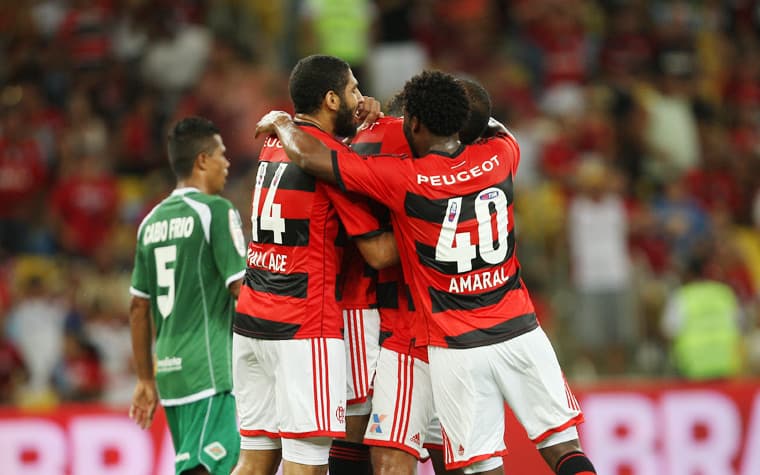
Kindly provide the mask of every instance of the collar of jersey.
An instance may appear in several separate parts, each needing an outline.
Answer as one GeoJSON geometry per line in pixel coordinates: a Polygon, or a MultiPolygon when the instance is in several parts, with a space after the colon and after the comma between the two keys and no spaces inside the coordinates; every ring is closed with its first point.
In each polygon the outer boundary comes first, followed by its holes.
{"type": "Polygon", "coordinates": [[[461,154],[465,147],[465,145],[461,144],[460,144],[458,148],[453,152],[452,153],[448,153],[441,151],[430,151],[429,150],[428,155],[433,154],[440,155],[446,157],[453,158],[461,154]]]}
{"type": "Polygon", "coordinates": [[[183,195],[193,192],[197,192],[201,193],[199,189],[195,187],[182,187],[184,188],[180,188],[173,190],[171,194],[172,196],[183,195]]]}

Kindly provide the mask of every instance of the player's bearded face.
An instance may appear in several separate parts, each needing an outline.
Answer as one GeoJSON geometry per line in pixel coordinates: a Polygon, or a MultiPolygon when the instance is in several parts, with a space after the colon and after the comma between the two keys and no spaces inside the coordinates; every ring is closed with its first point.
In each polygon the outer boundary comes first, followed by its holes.
{"type": "Polygon", "coordinates": [[[335,135],[343,137],[350,137],[356,134],[357,126],[354,121],[355,111],[356,107],[352,108],[348,106],[347,99],[344,94],[341,98],[340,106],[337,112],[335,124],[335,135]]]}

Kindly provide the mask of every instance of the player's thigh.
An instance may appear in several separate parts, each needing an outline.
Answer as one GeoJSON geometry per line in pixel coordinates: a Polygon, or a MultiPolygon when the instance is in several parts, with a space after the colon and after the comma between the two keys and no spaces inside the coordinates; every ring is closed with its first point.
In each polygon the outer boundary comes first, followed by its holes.
{"type": "Polygon", "coordinates": [[[212,474],[229,474],[237,462],[240,449],[240,435],[238,435],[235,405],[235,400],[231,393],[224,392],[202,400],[179,406],[170,407],[166,412],[172,433],[178,432],[173,438],[175,445],[175,466],[177,473],[202,465],[212,474]]]}
{"type": "Polygon", "coordinates": [[[346,399],[345,382],[345,358],[343,341],[339,339],[312,338],[314,339],[283,340],[275,342],[277,349],[276,388],[276,409],[280,430],[280,434],[283,438],[318,437],[334,437],[343,438],[345,434],[345,403],[346,399]]]}
{"type": "Polygon", "coordinates": [[[376,309],[348,309],[343,311],[345,335],[344,340],[346,355],[347,402],[349,406],[349,415],[365,414],[369,412],[355,412],[359,410],[368,410],[368,405],[361,405],[371,394],[372,383],[380,347],[379,348],[380,325],[379,314],[376,309]],[[356,408],[351,408],[355,405],[360,405],[356,408]]]}
{"type": "Polygon", "coordinates": [[[374,390],[372,401],[372,412],[364,438],[366,444],[394,448],[407,452],[417,458],[422,458],[421,452],[425,441],[426,430],[433,413],[433,403],[429,367],[427,363],[412,356],[384,348],[381,349],[377,367],[374,390]]]}
{"type": "Polygon", "coordinates": [[[553,348],[544,331],[540,328],[493,346],[491,362],[493,370],[505,399],[517,418],[523,425],[530,439],[537,443],[556,432],[582,420],[580,408],[572,392],[567,384],[553,348]]]}
{"type": "Polygon", "coordinates": [[[490,346],[465,349],[454,349],[434,347],[429,347],[430,372],[436,413],[441,420],[444,450],[447,467],[453,468],[465,465],[480,458],[505,454],[504,437],[504,399],[492,372],[490,346]]]}
{"type": "Polygon", "coordinates": [[[233,392],[235,396],[241,434],[244,438],[265,435],[269,437],[278,437],[279,427],[276,411],[271,410],[276,406],[274,372],[276,368],[272,353],[274,350],[272,341],[253,339],[234,333],[232,358],[233,370],[233,392]]]}

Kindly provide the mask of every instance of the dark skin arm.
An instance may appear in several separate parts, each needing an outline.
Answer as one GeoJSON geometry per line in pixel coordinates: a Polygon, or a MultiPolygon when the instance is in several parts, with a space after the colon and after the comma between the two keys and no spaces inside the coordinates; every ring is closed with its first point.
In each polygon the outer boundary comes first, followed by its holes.
{"type": "Polygon", "coordinates": [[[390,232],[386,232],[370,238],[363,238],[355,239],[355,244],[369,266],[377,270],[393,266],[399,262],[399,256],[394,235],[390,232]]]}
{"type": "Polygon", "coordinates": [[[240,291],[242,283],[242,279],[241,279],[234,281],[229,284],[228,289],[230,293],[233,297],[237,299],[239,296],[240,291]]]}
{"type": "MultiPolygon", "coordinates": [[[[272,111],[264,116],[257,125],[255,133],[257,137],[262,134],[277,134],[286,153],[293,163],[306,172],[329,183],[336,184],[336,180],[333,168],[331,150],[320,141],[295,125],[289,114],[279,111],[272,111]]],[[[392,233],[387,232],[373,237],[356,239],[356,244],[360,252],[368,264],[375,269],[381,269],[397,264],[399,259],[395,240],[392,233]]]]}
{"type": "Polygon", "coordinates": [[[135,369],[138,378],[128,416],[133,419],[141,428],[146,429],[150,427],[158,401],[158,396],[153,369],[152,344],[153,339],[152,324],[150,316],[150,303],[148,299],[132,296],[130,304],[130,324],[133,354],[135,369]]]}
{"type": "Polygon", "coordinates": [[[331,184],[336,184],[336,179],[333,171],[331,150],[316,138],[305,132],[295,125],[291,117],[288,113],[280,111],[271,111],[258,122],[255,134],[256,136],[274,134],[278,136],[287,155],[293,163],[306,172],[331,184]]]}

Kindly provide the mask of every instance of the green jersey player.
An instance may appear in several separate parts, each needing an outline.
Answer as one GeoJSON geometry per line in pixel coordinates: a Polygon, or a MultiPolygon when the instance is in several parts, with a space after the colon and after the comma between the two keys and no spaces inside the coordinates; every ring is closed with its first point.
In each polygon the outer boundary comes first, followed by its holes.
{"type": "Polygon", "coordinates": [[[229,474],[237,461],[240,443],[232,390],[231,360],[232,318],[245,267],[245,250],[240,218],[237,211],[229,201],[217,195],[224,187],[229,165],[219,130],[208,120],[191,116],[178,122],[168,135],[168,157],[177,180],[177,188],[147,215],[139,227],[131,286],[130,320],[133,351],[138,379],[130,408],[130,417],[144,429],[150,426],[159,398],[165,411],[176,453],[175,468],[177,474],[229,474]]]}

